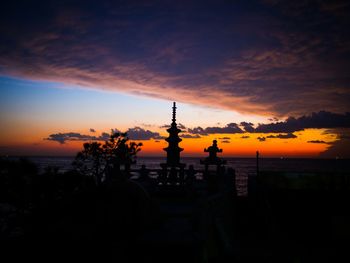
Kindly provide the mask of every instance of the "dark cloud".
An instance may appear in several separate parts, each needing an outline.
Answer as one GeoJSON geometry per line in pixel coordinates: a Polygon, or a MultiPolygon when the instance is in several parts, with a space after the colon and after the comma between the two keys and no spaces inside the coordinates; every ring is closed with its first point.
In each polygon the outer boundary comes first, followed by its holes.
{"type": "Polygon", "coordinates": [[[131,140],[148,140],[153,139],[157,140],[159,139],[163,139],[163,137],[157,132],[153,132],[149,130],[146,130],[140,127],[135,127],[133,128],[129,128],[126,132],[128,136],[131,140]]]}
{"type": "Polygon", "coordinates": [[[264,137],[257,137],[257,139],[261,142],[267,141],[266,140],[266,138],[264,137]]]}
{"type": "Polygon", "coordinates": [[[289,134],[285,134],[271,135],[270,135],[265,138],[273,138],[286,139],[290,139],[297,138],[297,136],[292,133],[287,133],[289,134]]]}
{"type": "Polygon", "coordinates": [[[188,128],[188,132],[194,134],[206,135],[211,134],[228,134],[243,133],[244,131],[235,123],[230,123],[223,127],[208,127],[204,129],[201,127],[197,127],[193,129],[188,128]]]}
{"type": "Polygon", "coordinates": [[[67,141],[98,141],[105,140],[109,139],[110,135],[111,134],[103,133],[99,136],[95,136],[87,135],[82,134],[73,132],[68,132],[70,133],[58,133],[49,135],[49,137],[44,139],[46,140],[55,141],[61,143],[59,144],[63,144],[67,141]]]}
{"type": "Polygon", "coordinates": [[[249,132],[254,132],[254,130],[255,130],[253,126],[254,126],[254,124],[249,122],[241,122],[240,125],[241,126],[244,128],[244,131],[249,132]]]}
{"type": "Polygon", "coordinates": [[[291,133],[309,128],[341,128],[339,127],[345,128],[350,127],[350,113],[341,114],[328,112],[324,111],[321,111],[317,113],[313,113],[310,115],[297,118],[290,117],[286,121],[267,124],[259,124],[255,131],[259,133],[291,133]]]}
{"type": "Polygon", "coordinates": [[[90,132],[95,133],[96,132],[95,129],[91,128],[90,127],[90,132]]]}
{"type": "MultiPolygon", "coordinates": [[[[180,123],[176,125],[178,126],[177,127],[182,130],[185,131],[187,130],[186,126],[180,123]]],[[[158,127],[161,128],[166,128],[167,129],[171,127],[171,125],[167,124],[163,125],[158,127]]]]}
{"type": "MultiPolygon", "coordinates": [[[[256,101],[260,105],[265,105],[268,111],[283,113],[295,113],[299,115],[313,111],[326,110],[342,112],[348,111],[349,107],[345,105],[349,97],[349,75],[345,72],[349,64],[349,34],[346,33],[350,23],[349,17],[340,19],[332,12],[326,11],[323,7],[323,1],[295,1],[291,2],[281,1],[266,1],[274,4],[267,3],[273,11],[280,14],[284,22],[278,19],[273,21],[274,26],[271,31],[262,33],[267,37],[271,37],[271,42],[276,42],[268,47],[262,44],[255,48],[248,48],[242,57],[229,59],[226,68],[222,72],[221,78],[225,78],[224,83],[235,87],[237,93],[241,94],[245,92],[253,95],[252,101],[256,101]],[[254,86],[254,95],[249,91],[254,86]],[[302,100],[298,99],[302,96],[302,100]]],[[[343,7],[345,11],[350,11],[348,2],[343,7]]]]}
{"type": "Polygon", "coordinates": [[[191,139],[201,138],[201,136],[197,134],[193,135],[189,134],[182,134],[178,136],[181,138],[193,138],[191,139]]]}
{"type": "Polygon", "coordinates": [[[182,130],[186,130],[187,129],[186,126],[180,123],[176,125],[178,126],[177,127],[182,130]]]}
{"type": "Polygon", "coordinates": [[[201,127],[196,127],[192,129],[190,128],[188,128],[188,132],[192,134],[197,134],[205,136],[209,134],[201,127]]]}
{"type": "Polygon", "coordinates": [[[327,130],[325,131],[325,135],[336,135],[336,140],[328,143],[328,147],[325,151],[320,154],[320,157],[327,158],[350,158],[350,129],[348,128],[346,129],[333,129],[327,130]]]}
{"type": "Polygon", "coordinates": [[[171,125],[167,124],[163,125],[158,127],[162,129],[167,129],[171,127],[171,125]]]}
{"type": "MultiPolygon", "coordinates": [[[[109,139],[110,139],[110,133],[104,132],[102,132],[100,136],[96,136],[86,135],[78,133],[73,132],[70,132],[66,133],[58,133],[49,135],[49,137],[44,139],[45,140],[56,141],[60,143],[60,144],[64,144],[67,141],[105,141],[109,139]]],[[[130,140],[148,140],[152,139],[156,140],[163,139],[163,138],[159,133],[150,131],[151,130],[146,130],[139,127],[135,127],[133,128],[129,128],[126,132],[130,140]]],[[[111,132],[114,133],[119,133],[121,132],[117,129],[112,129],[111,132]]]]}
{"type": "Polygon", "coordinates": [[[279,120],[279,118],[275,117],[267,119],[272,122],[278,122],[279,120]]]}
{"type": "Polygon", "coordinates": [[[159,126],[158,125],[146,123],[141,123],[140,125],[144,127],[150,128],[155,127],[159,126]]]}
{"type": "Polygon", "coordinates": [[[300,115],[310,112],[324,110],[336,112],[346,112],[350,110],[350,77],[348,71],[350,67],[350,23],[348,2],[301,1],[230,1],[200,2],[200,9],[196,1],[179,2],[175,1],[101,1],[63,1],[58,4],[50,1],[14,1],[3,3],[0,13],[0,74],[34,79],[56,81],[99,89],[126,92],[138,95],[180,100],[184,102],[224,108],[249,113],[261,114],[272,113],[277,116],[300,115]]]}
{"type": "Polygon", "coordinates": [[[243,135],[245,136],[241,136],[240,138],[245,139],[251,138],[249,137],[251,136],[243,135]]]}
{"type": "Polygon", "coordinates": [[[326,144],[328,143],[322,140],[311,140],[309,141],[308,142],[308,143],[321,144],[326,144]]]}
{"type": "MultiPolygon", "coordinates": [[[[328,129],[332,128],[331,133],[338,133],[333,129],[338,128],[345,128],[350,127],[350,113],[345,113],[343,114],[320,111],[320,112],[307,115],[298,118],[290,117],[287,120],[278,122],[263,124],[259,124],[255,129],[253,123],[247,122],[241,122],[240,125],[243,129],[243,130],[235,123],[228,124],[224,127],[205,127],[207,128],[197,127],[192,129],[188,129],[188,133],[204,135],[212,134],[221,134],[225,133],[229,134],[242,133],[279,133],[281,134],[268,136],[265,138],[275,138],[284,139],[297,138],[294,132],[310,128],[321,129],[328,129]]],[[[242,138],[250,138],[248,137],[242,136],[242,138]]]]}
{"type": "MultiPolygon", "coordinates": [[[[98,137],[98,140],[102,140],[105,141],[109,139],[110,139],[110,134],[105,132],[102,132],[100,137],[98,137]]],[[[113,133],[116,133],[120,131],[114,131],[112,130],[113,133]]]]}
{"type": "Polygon", "coordinates": [[[350,140],[348,139],[344,139],[342,140],[338,140],[331,144],[331,146],[325,151],[320,154],[320,157],[329,158],[345,158],[349,159],[350,157],[350,140]]]}
{"type": "Polygon", "coordinates": [[[219,142],[224,143],[230,143],[231,139],[230,137],[221,137],[218,139],[222,140],[219,142]]]}
{"type": "Polygon", "coordinates": [[[349,159],[350,157],[350,140],[340,140],[338,141],[337,141],[332,145],[324,152],[320,154],[321,157],[334,158],[345,158],[349,159]]]}

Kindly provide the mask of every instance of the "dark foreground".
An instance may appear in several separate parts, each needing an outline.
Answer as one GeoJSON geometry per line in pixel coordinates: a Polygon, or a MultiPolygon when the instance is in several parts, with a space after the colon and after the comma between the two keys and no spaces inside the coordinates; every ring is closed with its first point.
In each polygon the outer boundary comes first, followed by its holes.
{"type": "Polygon", "coordinates": [[[28,162],[1,162],[0,238],[4,251],[8,248],[18,252],[12,254],[12,258],[23,255],[24,250],[26,257],[40,257],[46,252],[50,252],[50,259],[96,259],[100,260],[111,259],[117,262],[291,262],[349,262],[350,258],[347,249],[350,241],[349,180],[347,175],[319,175],[317,180],[299,178],[291,183],[281,175],[272,173],[261,173],[257,182],[251,184],[249,195],[245,197],[237,197],[234,182],[234,170],[227,170],[216,179],[198,180],[162,185],[155,179],[144,177],[132,180],[124,176],[118,176],[100,185],[95,185],[92,179],[72,171],[61,174],[53,169],[47,169],[45,173],[38,174],[35,166],[28,162]]]}

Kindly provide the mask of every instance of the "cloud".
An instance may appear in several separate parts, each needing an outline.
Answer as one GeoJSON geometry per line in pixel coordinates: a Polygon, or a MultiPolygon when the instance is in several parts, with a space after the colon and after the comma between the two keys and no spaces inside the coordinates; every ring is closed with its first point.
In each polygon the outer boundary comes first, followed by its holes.
{"type": "Polygon", "coordinates": [[[251,136],[243,135],[245,136],[241,136],[240,138],[245,139],[251,138],[249,137],[251,136]]]}
{"type": "MultiPolygon", "coordinates": [[[[74,132],[69,132],[67,133],[61,133],[51,134],[46,138],[44,138],[44,140],[55,141],[61,143],[59,144],[63,144],[67,141],[105,141],[109,139],[110,137],[110,133],[104,132],[102,132],[100,136],[96,136],[86,135],[74,132]]],[[[134,140],[147,140],[154,139],[154,140],[165,139],[157,132],[153,132],[139,127],[135,127],[133,128],[129,128],[126,132],[129,139],[134,140]]],[[[117,129],[110,130],[114,133],[119,133],[121,132],[117,129]]]]}
{"type": "Polygon", "coordinates": [[[193,135],[189,134],[182,134],[178,136],[181,138],[193,138],[191,139],[201,138],[201,136],[197,134],[193,135]]]}
{"type": "Polygon", "coordinates": [[[180,123],[176,125],[178,126],[177,127],[182,130],[186,130],[187,129],[186,126],[180,123]]]}
{"type": "MultiPolygon", "coordinates": [[[[235,123],[230,123],[223,127],[210,127],[202,128],[204,127],[189,128],[188,132],[192,134],[199,134],[204,136],[210,134],[217,134],[256,133],[279,133],[281,134],[268,136],[265,138],[273,138],[286,139],[297,138],[297,135],[293,134],[295,132],[310,128],[321,129],[334,129],[330,132],[336,133],[335,128],[350,128],[350,113],[343,113],[345,114],[327,112],[325,111],[320,111],[320,112],[302,116],[298,118],[290,117],[283,121],[264,124],[258,124],[256,128],[254,128],[254,124],[249,122],[241,122],[240,125],[243,129],[243,130],[235,123]]],[[[241,138],[250,138],[242,136],[241,138]]]]}
{"type": "Polygon", "coordinates": [[[230,137],[220,137],[218,138],[222,141],[219,142],[224,143],[230,143],[231,139],[230,137]]]}
{"type": "Polygon", "coordinates": [[[264,137],[257,137],[257,139],[261,142],[267,141],[266,140],[266,138],[264,137]]]}
{"type": "Polygon", "coordinates": [[[90,132],[95,133],[96,132],[95,129],[91,128],[90,127],[90,132]]]}
{"type": "MultiPolygon", "coordinates": [[[[187,130],[186,126],[180,123],[176,125],[178,126],[177,127],[182,130],[185,131],[187,130]]],[[[164,129],[163,128],[167,129],[171,127],[171,125],[167,124],[163,125],[158,127],[160,128],[164,129]]]]}
{"type": "Polygon", "coordinates": [[[328,144],[328,143],[322,140],[311,140],[309,141],[308,142],[308,143],[321,144],[328,144]]]}
{"type": "Polygon", "coordinates": [[[0,12],[1,35],[0,50],[0,74],[38,80],[54,81],[89,88],[122,92],[142,96],[181,100],[185,102],[262,115],[273,114],[280,117],[291,115],[300,116],[309,112],[324,110],[336,112],[346,112],[350,110],[350,87],[349,83],[350,53],[349,19],[347,15],[350,6],[346,4],[334,5],[317,0],[311,4],[286,3],[282,4],[278,1],[268,1],[249,3],[242,1],[233,5],[220,2],[214,6],[203,2],[198,13],[198,5],[191,1],[182,4],[175,2],[138,2],[128,1],[104,4],[77,0],[53,6],[49,1],[36,1],[36,9],[32,3],[17,3],[13,1],[4,4],[0,12]]]}
{"type": "Polygon", "coordinates": [[[149,128],[158,127],[158,125],[146,123],[141,123],[140,125],[144,127],[149,128]]]}
{"type": "Polygon", "coordinates": [[[273,118],[268,118],[269,121],[274,122],[278,122],[279,120],[279,118],[275,117],[271,117],[273,118]]]}
{"type": "Polygon", "coordinates": [[[323,133],[326,135],[336,135],[337,139],[335,141],[327,143],[329,145],[327,149],[324,152],[320,153],[320,157],[327,158],[350,158],[350,128],[344,128],[342,129],[333,129],[327,130],[323,133]]]}
{"type": "Polygon", "coordinates": [[[50,134],[49,137],[44,139],[44,140],[55,141],[61,143],[59,144],[63,144],[67,141],[100,141],[109,139],[110,135],[111,134],[103,133],[99,136],[95,136],[87,135],[82,134],[73,132],[69,132],[67,133],[62,133],[50,134]]]}
{"type": "Polygon", "coordinates": [[[271,135],[270,135],[265,138],[273,138],[286,139],[290,139],[297,138],[297,136],[292,133],[287,133],[289,134],[285,134],[271,135]]]}
{"type": "Polygon", "coordinates": [[[320,157],[331,158],[345,158],[349,159],[350,157],[350,140],[349,140],[343,139],[345,140],[338,140],[333,143],[328,149],[320,154],[320,157]]]}
{"type": "MultiPolygon", "coordinates": [[[[101,140],[105,141],[109,139],[110,139],[110,134],[105,132],[103,132],[102,131],[101,136],[98,137],[97,140],[101,140]]],[[[120,131],[116,130],[112,130],[113,133],[117,133],[120,131]]]]}
{"type": "Polygon", "coordinates": [[[254,130],[255,130],[253,126],[254,126],[254,124],[250,122],[241,122],[240,125],[241,126],[244,128],[244,131],[249,132],[254,132],[254,130]]]}
{"type": "Polygon", "coordinates": [[[230,123],[223,127],[206,127],[204,130],[202,127],[198,127],[191,129],[189,127],[188,131],[189,133],[196,134],[204,135],[213,134],[228,134],[243,133],[244,131],[235,123],[230,123]]]}
{"type": "Polygon", "coordinates": [[[161,135],[157,132],[153,132],[149,130],[146,130],[140,127],[136,127],[132,128],[129,128],[126,132],[128,136],[131,140],[148,140],[152,139],[159,140],[157,139],[162,139],[165,137],[159,136],[161,135]]]}
{"type": "Polygon", "coordinates": [[[197,126],[199,127],[192,128],[194,129],[188,128],[188,132],[192,134],[197,134],[205,136],[209,134],[203,129],[204,128],[197,126]]]}
{"type": "Polygon", "coordinates": [[[162,129],[167,129],[171,127],[171,125],[167,124],[165,124],[163,125],[158,127],[162,129]]]}
{"type": "Polygon", "coordinates": [[[338,114],[340,113],[334,113],[323,111],[316,113],[312,113],[311,115],[299,117],[300,118],[289,117],[286,121],[267,124],[259,124],[255,131],[259,133],[279,133],[277,132],[286,133],[291,133],[296,131],[300,131],[309,128],[338,128],[342,127],[345,128],[350,127],[350,113],[338,114]]]}
{"type": "Polygon", "coordinates": [[[209,134],[228,134],[243,133],[243,130],[235,123],[230,123],[223,127],[208,127],[204,130],[209,134]]]}

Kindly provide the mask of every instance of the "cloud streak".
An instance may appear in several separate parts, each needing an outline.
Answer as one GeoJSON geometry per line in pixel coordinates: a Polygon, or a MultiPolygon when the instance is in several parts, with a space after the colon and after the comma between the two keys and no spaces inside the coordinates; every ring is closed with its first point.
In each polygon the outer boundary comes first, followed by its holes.
{"type": "Polygon", "coordinates": [[[223,127],[205,127],[207,128],[198,127],[191,129],[189,127],[188,131],[189,133],[196,134],[204,135],[213,134],[230,134],[243,133],[244,131],[235,123],[230,123],[223,127]]]}
{"type": "Polygon", "coordinates": [[[197,134],[193,135],[189,134],[180,134],[179,137],[182,138],[193,139],[197,139],[201,138],[201,136],[197,134]]]}
{"type": "Polygon", "coordinates": [[[322,140],[311,140],[309,141],[308,142],[308,143],[319,144],[328,144],[328,143],[322,140]]]}
{"type": "Polygon", "coordinates": [[[270,135],[265,138],[272,138],[287,139],[293,139],[298,137],[292,133],[287,133],[289,134],[285,134],[271,135],[270,135]]]}
{"type": "Polygon", "coordinates": [[[268,124],[259,124],[255,131],[259,133],[280,133],[278,132],[287,133],[291,133],[296,131],[300,131],[309,128],[350,128],[350,113],[341,114],[328,112],[324,111],[320,111],[320,112],[309,115],[305,115],[298,118],[290,117],[286,120],[281,122],[276,122],[268,124]]]}
{"type": "MultiPolygon", "coordinates": [[[[44,140],[53,141],[55,141],[61,144],[65,144],[68,141],[105,141],[109,139],[110,138],[110,134],[105,132],[102,132],[100,136],[94,136],[82,134],[74,132],[69,132],[67,133],[61,133],[51,134],[46,138],[44,138],[44,140]]],[[[129,139],[134,140],[149,140],[154,139],[152,140],[158,141],[161,139],[165,139],[157,132],[153,132],[139,127],[135,127],[133,128],[129,128],[126,132],[128,136],[129,139]]],[[[113,132],[121,132],[117,129],[112,129],[113,132]]]]}
{"type": "Polygon", "coordinates": [[[255,129],[253,123],[243,122],[239,125],[235,123],[230,123],[223,127],[208,127],[204,128],[202,127],[188,128],[188,132],[192,134],[199,134],[204,136],[211,134],[220,134],[225,133],[229,134],[244,133],[279,133],[281,134],[268,136],[265,138],[273,138],[286,139],[297,138],[294,132],[312,128],[317,129],[327,129],[331,128],[335,131],[335,128],[350,128],[350,113],[339,114],[323,111],[302,116],[297,118],[293,117],[289,117],[284,121],[275,122],[264,124],[258,124],[255,129]]]}
{"type": "Polygon", "coordinates": [[[67,133],[62,133],[50,134],[49,137],[48,137],[43,140],[55,141],[61,144],[65,144],[66,141],[100,141],[107,140],[110,138],[110,134],[106,133],[102,133],[100,136],[96,136],[86,135],[78,133],[73,132],[69,132],[67,133]]]}
{"type": "Polygon", "coordinates": [[[138,127],[133,127],[135,128],[129,128],[126,132],[128,136],[131,140],[148,140],[153,139],[155,140],[164,139],[164,137],[160,136],[161,135],[157,132],[153,132],[149,130],[146,130],[142,128],[138,127]]]}

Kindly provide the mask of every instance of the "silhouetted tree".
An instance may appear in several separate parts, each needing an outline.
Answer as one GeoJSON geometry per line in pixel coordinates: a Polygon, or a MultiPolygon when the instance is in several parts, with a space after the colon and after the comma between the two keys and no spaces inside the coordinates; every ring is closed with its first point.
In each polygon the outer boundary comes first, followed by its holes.
{"type": "Polygon", "coordinates": [[[116,133],[112,131],[110,138],[103,144],[99,142],[94,142],[84,143],[82,151],[78,153],[73,164],[78,171],[83,174],[94,177],[97,184],[101,183],[108,173],[115,172],[113,173],[118,173],[121,165],[125,165],[125,170],[129,170],[131,164],[136,162],[136,155],[141,149],[142,143],[130,142],[127,133],[116,133]]]}

